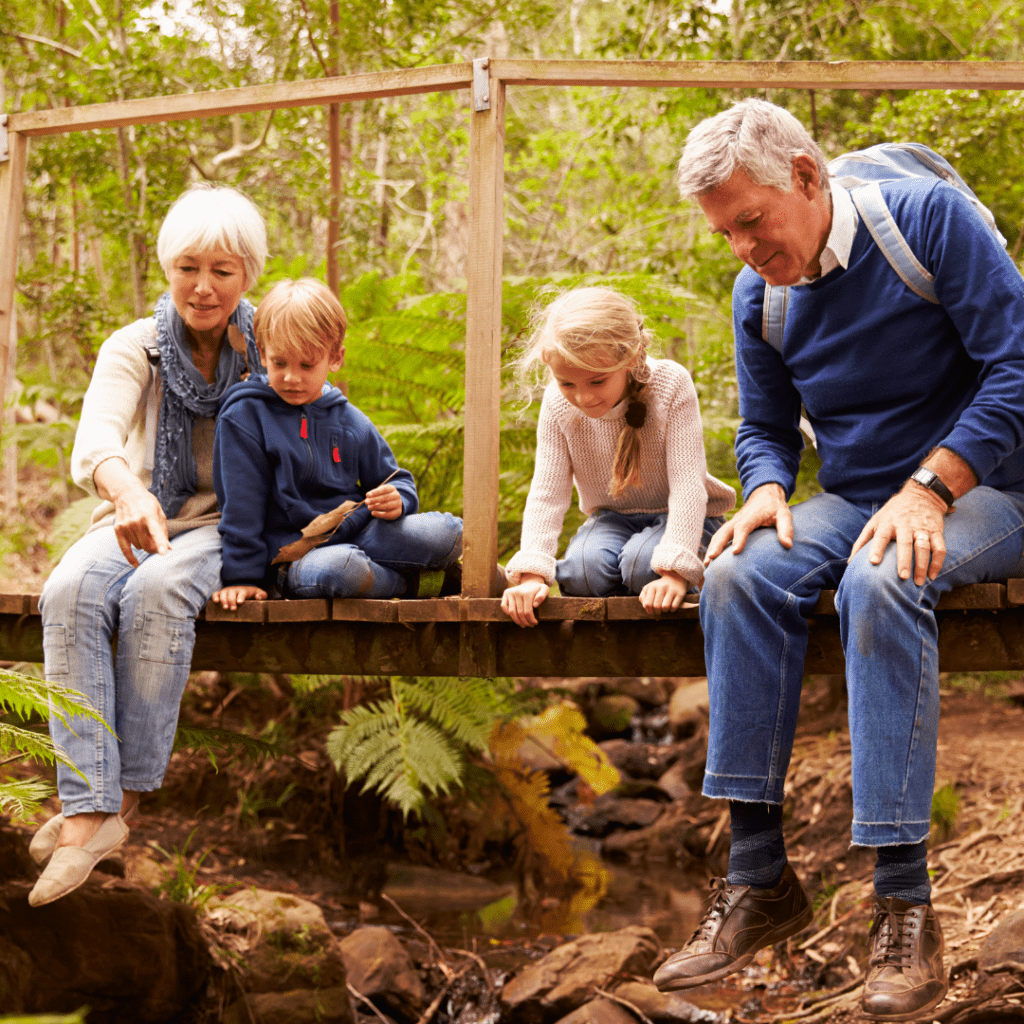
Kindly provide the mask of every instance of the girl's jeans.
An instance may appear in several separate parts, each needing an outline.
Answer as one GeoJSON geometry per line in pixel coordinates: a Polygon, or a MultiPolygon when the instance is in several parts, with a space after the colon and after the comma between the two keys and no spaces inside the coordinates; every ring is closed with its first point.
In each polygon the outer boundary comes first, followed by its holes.
{"type": "Polygon", "coordinates": [[[1024,495],[979,486],[957,501],[956,511],[945,519],[946,557],[938,578],[921,586],[897,576],[895,543],[890,544],[880,565],[870,565],[867,546],[847,565],[850,549],[879,504],[851,503],[834,495],[821,494],[793,507],[794,545],[789,551],[779,544],[774,526],[753,532],[739,556],[728,549],[708,567],[699,604],[710,690],[709,749],[703,791],[707,797],[781,804],[797,719],[808,633],[806,620],[822,589],[837,588],[836,602],[846,662],[852,756],[853,844],[875,846],[917,843],[929,835],[939,715],[937,625],[933,609],[940,596],[954,587],[1024,574],[1024,495]]]}
{"type": "MultiPolygon", "coordinates": [[[[664,535],[667,522],[667,513],[628,515],[600,508],[588,518],[570,541],[563,559],[557,562],[555,575],[562,596],[607,596],[639,593],[646,584],[659,579],[659,574],[651,568],[651,556],[664,535]]],[[[707,517],[704,522],[700,551],[701,556],[714,532],[725,522],[724,517],[707,517]]]]}
{"type": "Polygon", "coordinates": [[[220,584],[220,536],[215,525],[190,530],[171,539],[171,551],[163,556],[135,551],[141,565],[133,569],[121,554],[112,527],[100,528],[78,541],[66,554],[46,582],[41,600],[46,680],[83,691],[109,728],[79,716],[65,724],[51,714],[50,735],[85,777],[58,763],[58,790],[66,817],[85,812],[118,812],[123,790],[148,791],[159,789],[171,754],[181,698],[190,670],[196,616],[220,584]]]}
{"type": "Polygon", "coordinates": [[[326,597],[358,597],[384,599],[403,595],[407,586],[403,571],[447,569],[457,562],[461,554],[462,520],[447,513],[430,512],[403,516],[395,520],[372,519],[350,542],[316,547],[288,568],[285,589],[287,596],[299,598],[326,597]]]}

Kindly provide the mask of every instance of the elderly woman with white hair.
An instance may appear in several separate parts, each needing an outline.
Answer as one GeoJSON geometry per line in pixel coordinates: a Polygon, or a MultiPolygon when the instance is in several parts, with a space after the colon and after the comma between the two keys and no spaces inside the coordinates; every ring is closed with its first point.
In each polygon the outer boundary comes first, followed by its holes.
{"type": "Polygon", "coordinates": [[[160,229],[156,251],[170,287],[156,303],[155,314],[116,331],[102,345],[84,402],[72,458],[72,474],[77,484],[101,499],[86,535],[66,553],[46,584],[41,598],[46,679],[82,691],[103,719],[50,717],[50,734],[79,772],[59,764],[56,778],[63,811],[40,828],[29,847],[34,860],[46,866],[28,898],[33,907],[52,902],[81,886],[97,863],[122,845],[141,793],[159,789],[170,757],[181,698],[189,675],[197,615],[220,584],[219,512],[212,482],[213,425],[226,390],[259,362],[252,330],[254,307],[241,296],[259,280],[267,255],[265,224],[252,202],[234,189],[199,185],[188,189],[172,206],[160,229]]]}

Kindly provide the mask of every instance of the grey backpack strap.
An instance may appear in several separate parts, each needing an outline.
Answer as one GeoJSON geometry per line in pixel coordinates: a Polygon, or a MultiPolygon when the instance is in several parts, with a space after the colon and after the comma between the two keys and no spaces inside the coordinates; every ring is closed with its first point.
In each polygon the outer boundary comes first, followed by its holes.
{"type": "Polygon", "coordinates": [[[783,341],[786,315],[789,299],[789,288],[785,286],[773,286],[766,283],[764,294],[762,321],[762,337],[777,353],[782,354],[783,341]]]}
{"type": "Polygon", "coordinates": [[[151,472],[153,468],[155,455],[155,442],[158,423],[160,400],[159,373],[160,352],[158,346],[154,343],[143,342],[142,346],[146,353],[150,368],[150,380],[147,397],[145,438],[146,442],[146,449],[144,459],[144,469],[151,472]]]}
{"type": "MultiPolygon", "coordinates": [[[[773,286],[766,283],[765,287],[762,320],[762,337],[781,357],[786,315],[790,294],[789,286],[773,286]]],[[[801,415],[799,427],[816,449],[816,438],[813,428],[805,416],[801,415]]]]}
{"type": "Polygon", "coordinates": [[[934,277],[917,259],[895,222],[886,204],[878,182],[873,182],[852,188],[850,194],[871,235],[886,259],[908,288],[920,297],[934,304],[939,302],[934,287],[934,277]]]}

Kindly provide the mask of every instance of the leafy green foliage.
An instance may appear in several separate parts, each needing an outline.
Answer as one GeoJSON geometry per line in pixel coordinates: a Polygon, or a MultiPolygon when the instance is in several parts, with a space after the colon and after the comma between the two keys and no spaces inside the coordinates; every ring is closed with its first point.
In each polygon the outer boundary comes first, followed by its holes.
{"type": "Polygon", "coordinates": [[[350,709],[342,713],[342,724],[329,735],[326,750],[339,771],[343,771],[350,784],[363,780],[362,791],[375,790],[406,814],[423,812],[425,798],[449,792],[461,783],[465,773],[467,751],[485,751],[496,721],[517,706],[509,680],[391,677],[389,698],[350,709]]]}
{"type": "Polygon", "coordinates": [[[952,836],[960,811],[960,797],[954,785],[946,784],[935,791],[933,795],[931,814],[931,821],[936,831],[936,836],[939,842],[944,842],[952,836]]]}
{"type": "Polygon", "coordinates": [[[290,751],[278,744],[239,732],[218,728],[205,728],[179,724],[176,731],[173,751],[190,750],[205,754],[216,772],[219,768],[219,758],[230,762],[239,761],[257,765],[266,760],[293,756],[290,751]]]}
{"type": "MultiPolygon", "coordinates": [[[[67,756],[36,723],[52,714],[65,724],[73,726],[75,719],[83,717],[106,725],[101,716],[88,705],[84,696],[75,690],[5,669],[0,669],[0,767],[9,762],[27,760],[51,763],[60,762],[81,774],[67,756]]],[[[42,801],[52,794],[52,788],[35,778],[21,779],[0,778],[0,811],[21,818],[29,817],[37,811],[42,801]]]]}
{"type": "Polygon", "coordinates": [[[224,886],[205,884],[198,881],[199,870],[210,851],[206,850],[198,857],[189,857],[188,849],[196,830],[192,829],[181,849],[175,849],[172,853],[167,851],[154,842],[153,846],[171,863],[171,869],[166,879],[159,888],[159,892],[170,900],[188,906],[200,914],[211,899],[223,891],[224,886]]]}

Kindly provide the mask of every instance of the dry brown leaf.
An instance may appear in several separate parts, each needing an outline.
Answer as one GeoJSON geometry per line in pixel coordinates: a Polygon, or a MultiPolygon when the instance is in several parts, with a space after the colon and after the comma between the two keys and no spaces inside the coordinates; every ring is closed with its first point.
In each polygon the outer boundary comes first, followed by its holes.
{"type": "MultiPolygon", "coordinates": [[[[272,561],[271,565],[297,561],[312,549],[326,542],[340,524],[356,509],[365,504],[365,499],[359,502],[345,501],[330,512],[319,515],[302,529],[300,539],[282,547],[272,561]]],[[[396,469],[377,486],[382,486],[390,481],[400,470],[396,469]]]]}
{"type": "Polygon", "coordinates": [[[344,519],[356,508],[363,504],[347,500],[330,512],[317,516],[302,530],[300,539],[283,546],[272,561],[272,565],[297,561],[314,548],[326,542],[344,519]]]}

